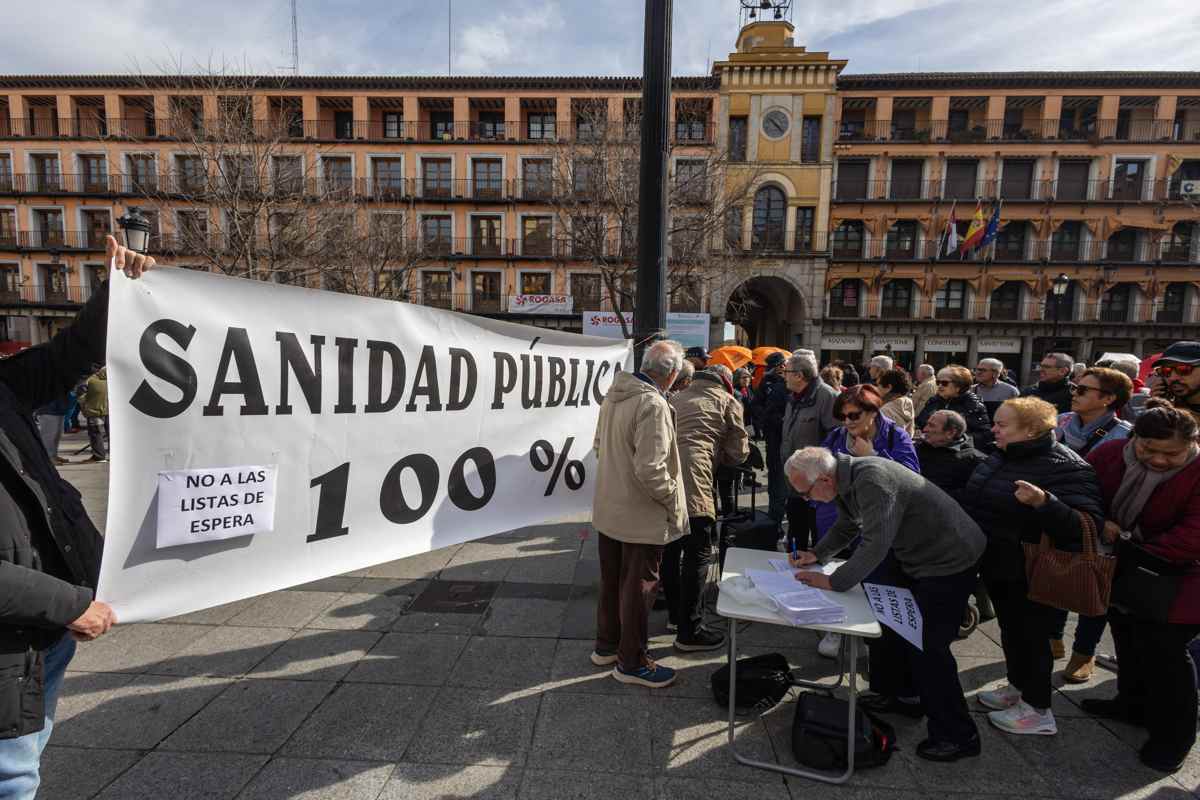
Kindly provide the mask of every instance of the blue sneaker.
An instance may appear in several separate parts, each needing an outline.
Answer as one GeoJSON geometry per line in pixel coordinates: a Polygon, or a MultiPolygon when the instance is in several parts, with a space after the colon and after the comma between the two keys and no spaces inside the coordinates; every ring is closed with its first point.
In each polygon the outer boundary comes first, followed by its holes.
{"type": "Polygon", "coordinates": [[[632,671],[627,671],[619,664],[614,667],[612,675],[618,681],[629,684],[645,686],[651,688],[664,688],[671,685],[675,681],[676,671],[670,668],[658,665],[654,662],[648,660],[646,664],[632,671]]]}

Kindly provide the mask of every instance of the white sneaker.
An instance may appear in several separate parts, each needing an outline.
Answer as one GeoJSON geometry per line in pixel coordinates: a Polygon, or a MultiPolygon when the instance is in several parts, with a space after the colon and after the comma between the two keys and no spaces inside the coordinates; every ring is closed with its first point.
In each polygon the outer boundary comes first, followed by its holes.
{"type": "Polygon", "coordinates": [[[981,692],[977,696],[978,702],[987,708],[999,711],[1003,711],[1011,708],[1021,701],[1021,691],[1010,684],[1006,684],[999,689],[981,692]]]}
{"type": "Polygon", "coordinates": [[[1052,712],[1048,709],[1044,712],[1039,711],[1022,700],[1007,710],[989,712],[988,717],[990,722],[998,728],[1009,733],[1027,735],[1053,735],[1057,733],[1056,723],[1052,712]]]}
{"type": "Polygon", "coordinates": [[[838,658],[841,646],[841,634],[825,633],[819,643],[817,649],[819,654],[824,657],[832,659],[838,658]]]}

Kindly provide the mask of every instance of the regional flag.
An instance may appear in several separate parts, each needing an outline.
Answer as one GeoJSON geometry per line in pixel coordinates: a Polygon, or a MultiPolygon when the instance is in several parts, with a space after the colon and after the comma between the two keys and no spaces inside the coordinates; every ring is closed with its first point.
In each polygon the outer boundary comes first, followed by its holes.
{"type": "Polygon", "coordinates": [[[960,252],[964,255],[977,246],[983,237],[985,230],[985,219],[983,214],[981,201],[977,201],[977,207],[966,233],[960,244],[960,252]]]}
{"type": "Polygon", "coordinates": [[[949,256],[953,252],[958,249],[957,224],[953,207],[952,206],[944,234],[944,246],[941,255],[949,256]]]}

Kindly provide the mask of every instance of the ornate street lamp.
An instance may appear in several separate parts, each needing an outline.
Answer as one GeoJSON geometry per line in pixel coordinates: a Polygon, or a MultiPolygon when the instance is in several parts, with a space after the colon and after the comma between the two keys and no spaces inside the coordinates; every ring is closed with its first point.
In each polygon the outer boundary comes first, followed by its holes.
{"type": "Polygon", "coordinates": [[[123,230],[126,246],[130,249],[143,254],[147,252],[151,230],[151,226],[149,220],[141,214],[137,206],[128,208],[126,215],[118,219],[117,223],[123,230]]]}
{"type": "Polygon", "coordinates": [[[1054,314],[1054,331],[1053,336],[1055,340],[1054,347],[1057,347],[1057,341],[1059,333],[1060,310],[1061,300],[1068,290],[1070,283],[1069,277],[1064,273],[1060,273],[1052,282],[1052,291],[1054,314]]]}

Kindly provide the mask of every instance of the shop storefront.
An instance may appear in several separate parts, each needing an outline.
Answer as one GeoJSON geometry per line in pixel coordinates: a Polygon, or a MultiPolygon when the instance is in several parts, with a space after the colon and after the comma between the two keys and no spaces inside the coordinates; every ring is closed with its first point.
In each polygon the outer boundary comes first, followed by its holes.
{"type": "Polygon", "coordinates": [[[838,360],[847,362],[857,367],[861,364],[864,338],[861,334],[826,334],[821,337],[821,347],[820,364],[824,366],[838,360]]]}
{"type": "Polygon", "coordinates": [[[901,335],[877,334],[872,337],[871,344],[871,355],[883,354],[892,357],[895,363],[901,366],[910,373],[915,369],[914,357],[915,337],[911,335],[901,335]]]}
{"type": "MultiPolygon", "coordinates": [[[[978,358],[995,358],[1003,362],[1006,368],[1013,370],[1016,375],[1021,375],[1021,347],[1022,343],[1020,337],[977,337],[978,358]]],[[[975,364],[967,365],[973,368],[975,364]]]]}
{"type": "Polygon", "coordinates": [[[925,337],[923,342],[925,362],[939,369],[950,364],[954,364],[971,367],[967,364],[968,356],[968,340],[966,336],[929,335],[925,337]]]}

